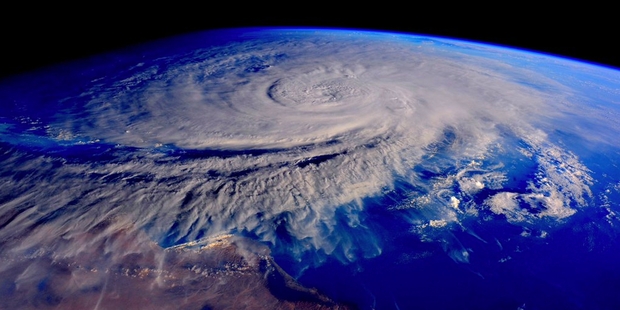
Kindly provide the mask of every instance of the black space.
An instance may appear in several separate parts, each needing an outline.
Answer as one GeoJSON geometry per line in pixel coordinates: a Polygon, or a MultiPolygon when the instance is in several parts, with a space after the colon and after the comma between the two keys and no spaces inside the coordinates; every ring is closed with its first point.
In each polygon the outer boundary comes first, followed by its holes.
{"type": "Polygon", "coordinates": [[[389,3],[375,3],[371,6],[333,7],[339,3],[317,4],[306,2],[292,2],[286,7],[277,6],[273,3],[262,3],[247,7],[238,2],[220,3],[211,6],[206,1],[197,6],[186,3],[168,3],[164,6],[151,5],[146,8],[137,8],[129,3],[118,5],[100,2],[86,2],[81,6],[60,6],[49,4],[43,7],[28,3],[17,6],[0,8],[0,77],[32,70],[40,67],[178,34],[209,29],[255,26],[304,26],[337,27],[407,32],[466,39],[517,47],[570,57],[620,68],[620,48],[617,41],[618,26],[611,7],[579,7],[542,11],[537,7],[523,3],[518,5],[507,3],[491,8],[452,7],[441,3],[432,9],[428,8],[412,9],[408,6],[396,6],[389,3]]]}

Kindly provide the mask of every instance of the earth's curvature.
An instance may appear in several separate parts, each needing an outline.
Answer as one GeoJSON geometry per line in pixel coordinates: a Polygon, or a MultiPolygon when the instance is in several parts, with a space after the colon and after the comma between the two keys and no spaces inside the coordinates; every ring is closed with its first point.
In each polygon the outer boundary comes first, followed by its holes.
{"type": "Polygon", "coordinates": [[[4,80],[0,87],[0,308],[287,309],[291,308],[436,309],[613,309],[620,307],[620,218],[620,71],[530,52],[448,39],[363,31],[302,29],[235,29],[192,34],[4,80]]]}

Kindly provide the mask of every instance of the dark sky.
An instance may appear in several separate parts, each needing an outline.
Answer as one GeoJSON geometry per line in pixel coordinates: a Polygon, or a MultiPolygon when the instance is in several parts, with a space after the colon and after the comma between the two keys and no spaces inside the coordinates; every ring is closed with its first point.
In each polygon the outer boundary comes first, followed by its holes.
{"type": "Polygon", "coordinates": [[[37,7],[35,12],[29,4],[23,4],[21,8],[5,8],[0,15],[1,22],[0,51],[1,58],[0,77],[31,70],[42,66],[78,58],[177,34],[207,29],[250,26],[305,26],[338,27],[400,31],[467,39],[524,48],[586,60],[620,68],[620,47],[616,46],[619,27],[610,16],[613,8],[563,8],[564,12],[556,11],[541,12],[535,7],[514,7],[491,8],[492,13],[465,8],[450,8],[441,4],[433,10],[412,10],[408,7],[380,6],[334,10],[327,6],[292,3],[285,13],[281,13],[267,4],[248,8],[232,2],[218,8],[210,8],[177,5],[142,9],[90,3],[82,7],[59,7],[52,5],[37,7]],[[451,15],[442,14],[438,9],[449,10],[451,15]]]}

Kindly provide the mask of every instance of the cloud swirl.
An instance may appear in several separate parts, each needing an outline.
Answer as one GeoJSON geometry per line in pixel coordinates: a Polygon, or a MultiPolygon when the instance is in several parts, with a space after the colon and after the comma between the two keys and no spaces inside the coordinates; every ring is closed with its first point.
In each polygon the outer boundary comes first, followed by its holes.
{"type": "MultiPolygon", "coordinates": [[[[6,219],[0,232],[0,240],[20,240],[22,246],[5,248],[4,252],[25,252],[41,242],[41,234],[70,238],[111,219],[123,219],[123,230],[128,222],[164,247],[228,233],[251,236],[299,259],[308,255],[333,256],[344,262],[380,255],[383,242],[364,215],[368,200],[406,188],[410,191],[385,209],[396,210],[413,226],[410,232],[429,237],[428,229],[450,229],[464,218],[486,213],[504,216],[510,222],[534,221],[544,218],[561,219],[569,216],[591,196],[589,171],[573,154],[550,141],[536,122],[556,112],[549,103],[559,92],[518,83],[513,76],[526,75],[534,82],[561,88],[543,76],[476,55],[485,48],[422,38],[345,32],[273,30],[181,54],[146,60],[118,74],[109,73],[91,81],[86,91],[71,95],[81,103],[58,112],[46,128],[47,136],[36,137],[60,147],[59,152],[27,151],[3,146],[2,217],[6,219]],[[532,171],[534,177],[525,188],[511,187],[508,176],[515,172],[532,171]],[[77,152],[91,153],[91,160],[71,156],[77,152]],[[516,158],[526,163],[516,168],[509,166],[516,158]]],[[[57,250],[55,255],[70,256],[89,249],[87,241],[81,245],[57,250]]],[[[466,250],[455,245],[454,260],[467,261],[466,250]]],[[[131,247],[109,249],[113,252],[131,252],[131,247]]]]}

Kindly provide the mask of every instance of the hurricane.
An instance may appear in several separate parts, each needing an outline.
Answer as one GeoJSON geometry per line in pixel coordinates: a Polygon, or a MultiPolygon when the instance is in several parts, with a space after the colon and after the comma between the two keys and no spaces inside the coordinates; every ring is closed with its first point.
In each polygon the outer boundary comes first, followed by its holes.
{"type": "MultiPolygon", "coordinates": [[[[346,268],[393,253],[402,237],[437,246],[456,266],[467,266],[476,254],[469,237],[482,244],[502,244],[507,237],[487,233],[496,224],[514,228],[514,238],[543,238],[585,210],[595,208],[595,201],[618,194],[618,188],[605,194],[597,186],[613,188],[613,183],[596,185],[596,167],[588,167],[552,126],[574,122],[580,94],[548,72],[531,68],[541,56],[504,49],[499,57],[496,48],[453,40],[404,35],[349,31],[276,29],[226,33],[214,41],[207,35],[196,36],[197,45],[155,55],[145,50],[122,59],[111,69],[96,69],[86,74],[71,66],[65,79],[48,87],[62,89],[55,94],[29,93],[27,87],[17,96],[2,89],[4,111],[0,115],[0,253],[3,263],[0,272],[12,281],[9,290],[31,297],[41,295],[41,284],[62,283],[62,287],[48,288],[54,295],[34,306],[77,305],[91,300],[95,308],[109,301],[105,287],[140,277],[136,290],[154,292],[173,283],[221,279],[226,270],[239,273],[252,269],[256,260],[277,261],[295,278],[329,263],[346,268]],[[244,261],[209,272],[197,262],[212,261],[216,266],[218,261],[244,261]],[[234,258],[208,251],[220,244],[234,244],[234,258]],[[175,277],[174,267],[193,259],[192,274],[175,277]],[[85,294],[84,300],[66,299],[79,292],[85,294]],[[64,271],[48,272],[55,265],[61,265],[64,271]]],[[[562,133],[574,139],[590,140],[600,129],[593,126],[567,126],[562,133]]],[[[610,111],[584,109],[590,120],[605,119],[610,111]]],[[[617,149],[617,141],[602,138],[595,144],[617,149]]],[[[619,125],[598,123],[609,132],[617,132],[619,125]]],[[[608,220],[616,213],[603,208],[608,220]]],[[[423,257],[430,252],[419,251],[414,257],[423,257]]]]}

